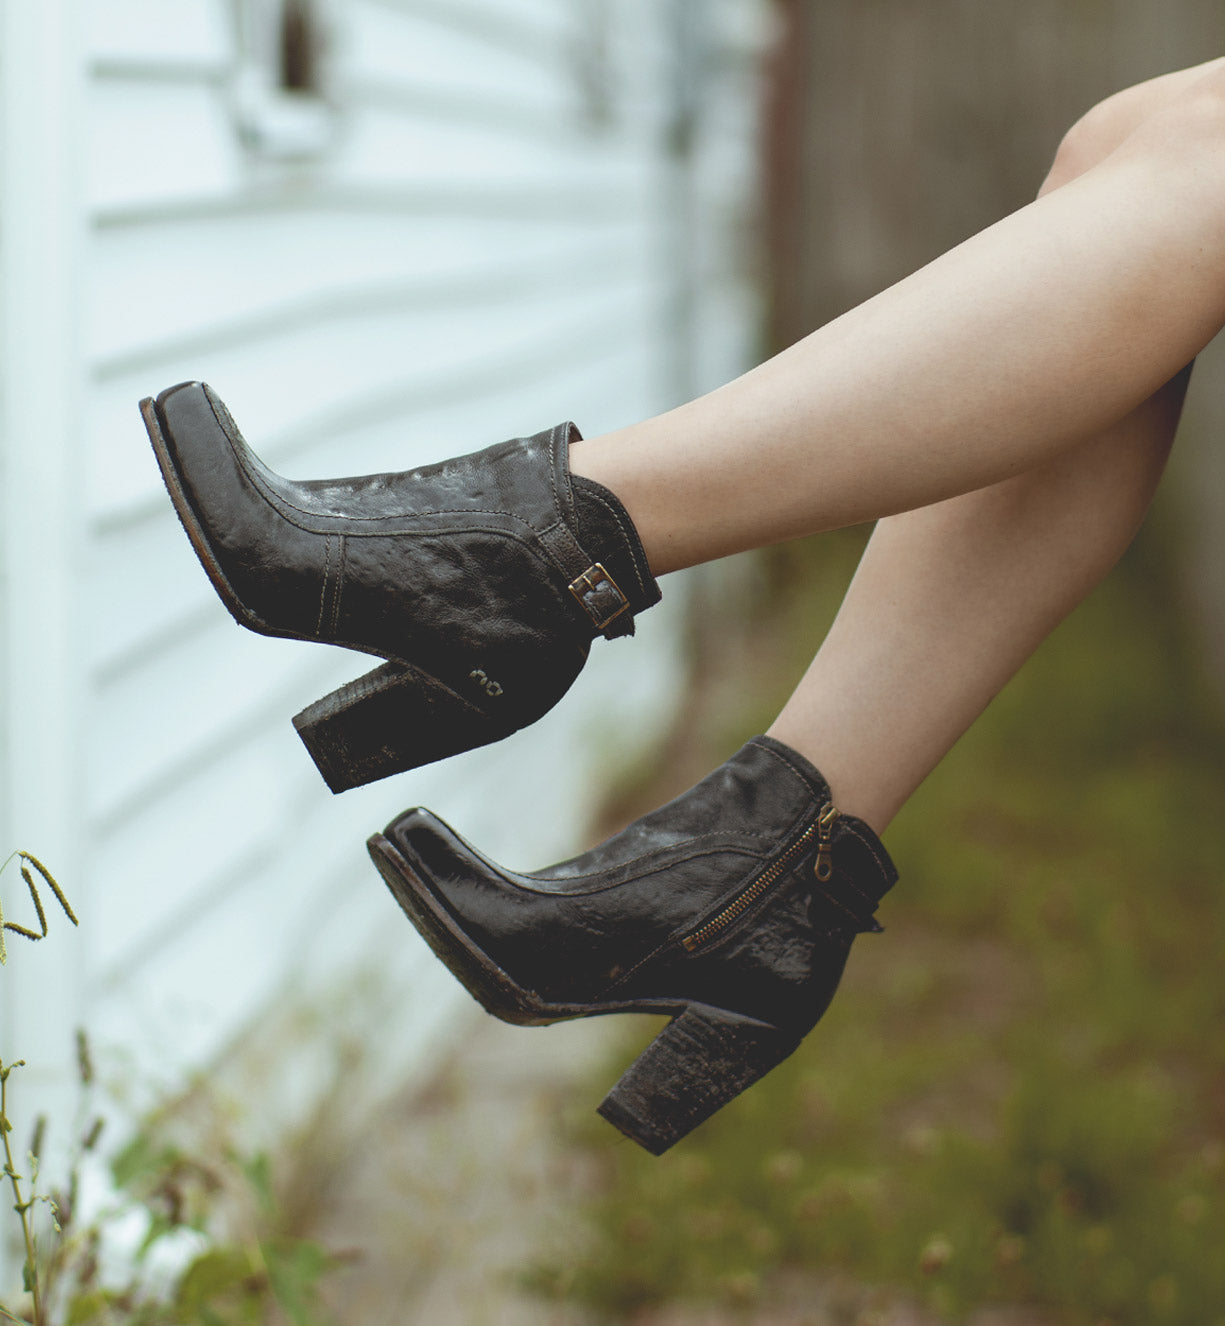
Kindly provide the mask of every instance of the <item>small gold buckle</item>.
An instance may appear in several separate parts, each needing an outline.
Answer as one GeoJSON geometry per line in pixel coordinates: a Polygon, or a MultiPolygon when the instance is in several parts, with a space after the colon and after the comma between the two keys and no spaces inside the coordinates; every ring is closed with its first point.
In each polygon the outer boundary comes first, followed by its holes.
{"type": "Polygon", "coordinates": [[[588,614],[595,621],[596,629],[602,631],[613,621],[629,608],[629,601],[601,563],[595,563],[569,584],[569,590],[588,614]],[[606,586],[616,594],[621,601],[617,609],[602,620],[596,620],[596,616],[584,598],[584,594],[597,592],[602,586],[606,586]]]}

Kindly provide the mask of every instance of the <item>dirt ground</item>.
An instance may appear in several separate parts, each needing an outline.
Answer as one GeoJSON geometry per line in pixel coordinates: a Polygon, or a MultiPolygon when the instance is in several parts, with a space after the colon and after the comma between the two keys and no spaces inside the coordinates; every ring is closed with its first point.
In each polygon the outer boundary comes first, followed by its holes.
{"type": "Polygon", "coordinates": [[[582,1166],[555,1139],[559,1116],[567,1101],[609,1051],[609,1023],[566,1023],[531,1030],[505,1026],[475,1010],[455,1032],[455,1049],[425,1088],[388,1102],[331,1190],[317,1235],[329,1248],[358,1251],[349,1268],[329,1278],[329,1301],[343,1326],[584,1326],[589,1318],[556,1308],[524,1292],[516,1282],[535,1257],[565,1241],[568,1203],[582,1189],[582,1166]]]}
{"type": "MultiPolygon", "coordinates": [[[[537,1260],[564,1261],[566,1250],[587,1235],[574,1225],[576,1204],[593,1179],[586,1163],[564,1142],[563,1120],[597,1106],[601,1068],[614,1056],[620,1029],[615,1018],[528,1029],[505,1026],[476,1011],[455,1033],[454,1049],[425,1087],[390,1100],[331,1183],[315,1234],[330,1248],[354,1253],[346,1268],[327,1279],[329,1305],[343,1326],[594,1326],[601,1320],[581,1310],[540,1300],[524,1288],[521,1277],[537,1260]]],[[[772,1285],[768,1303],[745,1311],[702,1308],[669,1308],[639,1312],[624,1320],[632,1326],[942,1326],[938,1319],[888,1294],[845,1282],[792,1277],[772,1285]]],[[[967,1326],[1042,1326],[1041,1320],[1025,1313],[997,1311],[977,1314],[967,1326]]]]}

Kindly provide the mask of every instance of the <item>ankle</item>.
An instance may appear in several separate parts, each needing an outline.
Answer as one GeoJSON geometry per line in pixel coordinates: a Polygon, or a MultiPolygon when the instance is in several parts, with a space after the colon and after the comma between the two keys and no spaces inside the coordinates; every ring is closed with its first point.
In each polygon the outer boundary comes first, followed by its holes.
{"type": "Polygon", "coordinates": [[[907,799],[885,778],[879,777],[860,760],[855,759],[855,752],[834,741],[824,740],[789,720],[785,713],[767,729],[765,734],[796,751],[819,770],[829,786],[832,801],[841,812],[863,820],[879,837],[907,799]]]}
{"type": "Polygon", "coordinates": [[[650,485],[640,482],[633,466],[615,441],[619,434],[611,433],[575,443],[570,448],[569,461],[572,477],[594,482],[614,496],[626,512],[640,541],[653,575],[657,577],[688,564],[676,558],[672,550],[674,527],[661,519],[658,501],[651,498],[650,485]]]}

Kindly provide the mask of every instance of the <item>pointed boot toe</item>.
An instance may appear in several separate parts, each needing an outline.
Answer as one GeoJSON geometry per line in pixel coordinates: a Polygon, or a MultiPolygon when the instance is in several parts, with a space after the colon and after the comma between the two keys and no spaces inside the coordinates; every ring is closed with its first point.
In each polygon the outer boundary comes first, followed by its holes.
{"type": "Polygon", "coordinates": [[[687,793],[592,850],[545,871],[516,875],[483,856],[427,810],[409,810],[368,842],[372,858],[402,908],[439,957],[488,1011],[508,1022],[527,1024],[616,1012],[662,1013],[671,1020],[610,1091],[599,1112],[655,1155],[668,1148],[788,1056],[829,1007],[856,934],[880,929],[873,912],[898,876],[883,847],[866,823],[836,811],[821,773],[799,755],[771,738],[758,737],[687,793]]]}
{"type": "Polygon", "coordinates": [[[579,435],[571,423],[414,471],[299,483],[274,474],[249,448],[224,405],[205,383],[180,383],[140,407],[172,503],[221,600],[239,623],[262,634],[337,645],[377,656],[387,662],[301,711],[294,724],[329,786],[339,791],[497,740],[542,717],[567,691],[586,661],[593,638],[633,634],[635,614],[657,602],[660,594],[631,521],[615,497],[597,484],[570,476],[567,450],[579,435]]]}

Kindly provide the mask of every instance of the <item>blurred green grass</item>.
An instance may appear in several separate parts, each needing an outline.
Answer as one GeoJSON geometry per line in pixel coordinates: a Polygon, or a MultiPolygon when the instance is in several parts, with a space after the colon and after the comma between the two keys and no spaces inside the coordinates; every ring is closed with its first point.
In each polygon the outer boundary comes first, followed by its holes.
{"type": "MultiPolygon", "coordinates": [[[[597,1174],[582,1253],[533,1275],[537,1287],[620,1318],[646,1305],[705,1300],[751,1314],[780,1276],[842,1274],[919,1298],[952,1322],[987,1304],[1031,1304],[1068,1326],[1214,1326],[1225,1319],[1225,894],[1225,743],[1217,695],[1205,674],[1175,588],[1170,520],[1151,524],[1111,578],[1051,638],[911,802],[885,837],[903,876],[880,912],[889,933],[860,939],[835,1006],[795,1056],[663,1159],[652,1159],[601,1127],[580,1132],[597,1174]]],[[[720,702],[721,725],[758,731],[812,642],[815,619],[831,615],[856,546],[853,537],[776,552],[771,583],[781,586],[749,628],[754,656],[774,650],[779,674],[733,713],[720,702]]],[[[641,1035],[599,1084],[601,1089],[642,1043],[641,1035]]]]}

